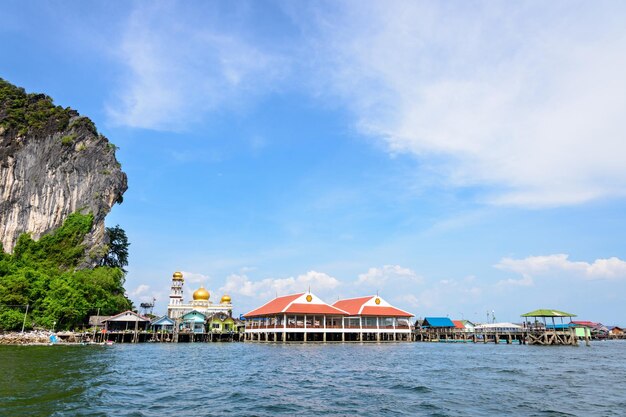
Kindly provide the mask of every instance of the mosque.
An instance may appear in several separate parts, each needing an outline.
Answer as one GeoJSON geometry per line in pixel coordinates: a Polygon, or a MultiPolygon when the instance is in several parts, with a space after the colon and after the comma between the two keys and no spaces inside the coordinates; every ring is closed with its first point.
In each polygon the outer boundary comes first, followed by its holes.
{"type": "Polygon", "coordinates": [[[207,317],[216,313],[224,313],[232,316],[232,310],[231,297],[225,294],[221,298],[220,302],[216,304],[210,301],[210,293],[202,286],[193,292],[192,299],[189,303],[184,303],[183,292],[184,280],[182,272],[175,272],[172,277],[171,292],[170,292],[167,316],[172,319],[176,319],[180,318],[184,315],[193,311],[197,311],[207,317]]]}

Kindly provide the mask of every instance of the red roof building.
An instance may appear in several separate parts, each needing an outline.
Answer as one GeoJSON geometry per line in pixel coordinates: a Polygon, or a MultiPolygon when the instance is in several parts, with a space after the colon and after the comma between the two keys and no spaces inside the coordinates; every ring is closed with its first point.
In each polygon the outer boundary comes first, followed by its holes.
{"type": "Polygon", "coordinates": [[[377,296],[372,296],[338,301],[333,305],[329,305],[310,292],[278,297],[245,314],[246,322],[246,340],[255,341],[285,342],[298,341],[382,341],[403,340],[408,341],[412,339],[411,327],[409,320],[412,314],[394,307],[377,296]]]}
{"type": "Polygon", "coordinates": [[[275,298],[262,306],[244,315],[245,319],[246,318],[281,315],[282,314],[299,314],[322,315],[334,315],[343,316],[348,314],[344,311],[336,308],[327,304],[317,297],[309,293],[299,293],[275,298]]]}
{"type": "Polygon", "coordinates": [[[460,330],[466,330],[466,328],[463,322],[459,320],[452,320],[452,321],[454,324],[454,328],[460,330]]]}
{"type": "Polygon", "coordinates": [[[597,327],[601,324],[589,321],[571,321],[571,323],[575,325],[588,327],[593,328],[597,327]]]}
{"type": "Polygon", "coordinates": [[[362,297],[340,300],[332,305],[347,312],[351,315],[360,316],[396,317],[400,317],[409,318],[414,316],[412,314],[394,307],[378,296],[368,296],[366,297],[362,297]]]}

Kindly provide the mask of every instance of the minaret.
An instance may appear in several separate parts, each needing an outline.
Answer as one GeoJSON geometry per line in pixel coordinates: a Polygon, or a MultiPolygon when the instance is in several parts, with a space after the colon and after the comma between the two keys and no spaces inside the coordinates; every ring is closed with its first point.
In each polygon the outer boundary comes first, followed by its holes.
{"type": "Polygon", "coordinates": [[[180,307],[183,303],[183,290],[184,280],[182,272],[174,272],[172,279],[171,290],[169,298],[168,313],[169,318],[178,318],[179,312],[174,312],[176,307],[180,307]]]}

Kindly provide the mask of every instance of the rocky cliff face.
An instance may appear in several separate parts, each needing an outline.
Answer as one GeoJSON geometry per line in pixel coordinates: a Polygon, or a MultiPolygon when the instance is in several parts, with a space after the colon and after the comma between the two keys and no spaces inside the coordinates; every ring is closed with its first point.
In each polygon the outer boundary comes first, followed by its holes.
{"type": "Polygon", "coordinates": [[[116,202],[121,202],[123,193],[127,190],[127,179],[115,157],[115,146],[97,132],[91,120],[80,116],[76,111],[55,106],[49,97],[39,94],[27,94],[22,90],[0,79],[0,239],[5,251],[11,252],[20,234],[30,232],[34,239],[60,226],[68,215],[77,211],[94,214],[94,228],[85,240],[89,264],[95,264],[106,250],[104,219],[116,202]]]}

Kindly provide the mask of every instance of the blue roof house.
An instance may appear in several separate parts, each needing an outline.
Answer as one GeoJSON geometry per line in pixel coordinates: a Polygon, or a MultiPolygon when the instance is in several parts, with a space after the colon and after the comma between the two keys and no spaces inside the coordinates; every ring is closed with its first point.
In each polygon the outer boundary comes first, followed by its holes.
{"type": "Polygon", "coordinates": [[[169,333],[173,331],[175,323],[172,319],[166,316],[162,316],[153,320],[150,325],[155,332],[164,332],[169,333]]]}
{"type": "Polygon", "coordinates": [[[192,310],[181,317],[182,322],[181,325],[181,330],[186,331],[184,330],[194,333],[205,333],[205,328],[206,316],[202,313],[196,310],[192,310]]]}
{"type": "Polygon", "coordinates": [[[422,328],[439,328],[443,329],[450,328],[454,328],[455,325],[450,318],[446,317],[425,317],[422,323],[422,328]]]}

